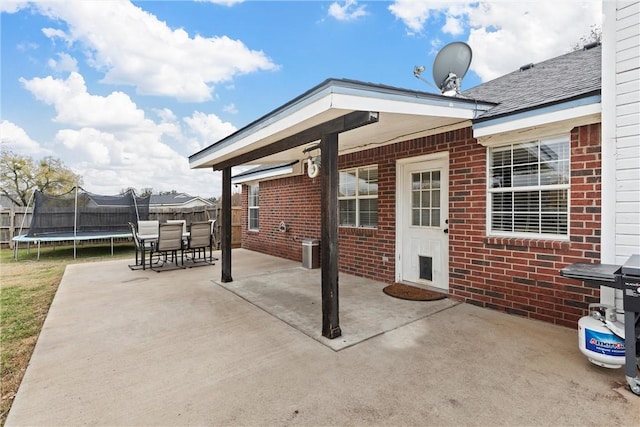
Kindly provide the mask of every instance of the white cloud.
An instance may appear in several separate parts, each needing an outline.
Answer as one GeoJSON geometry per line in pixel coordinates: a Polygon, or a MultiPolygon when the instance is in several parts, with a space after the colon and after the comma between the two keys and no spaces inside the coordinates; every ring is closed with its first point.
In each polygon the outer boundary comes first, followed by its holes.
{"type": "Polygon", "coordinates": [[[446,21],[444,26],[442,27],[442,31],[455,36],[460,35],[464,33],[464,23],[461,17],[448,14],[446,17],[446,21]]]}
{"type": "Polygon", "coordinates": [[[94,167],[99,167],[107,165],[114,166],[123,163],[123,144],[115,138],[113,134],[102,132],[93,128],[83,128],[79,130],[65,129],[59,131],[56,135],[56,141],[69,150],[74,152],[74,156],[81,157],[85,163],[89,163],[94,167]]]}
{"type": "Polygon", "coordinates": [[[57,72],[78,72],[78,65],[76,60],[67,53],[57,53],[58,60],[52,59],[54,58],[49,59],[48,64],[51,69],[57,72]]]}
{"type": "Polygon", "coordinates": [[[347,0],[341,5],[337,1],[332,3],[329,8],[328,15],[340,21],[351,21],[367,15],[368,14],[365,9],[365,5],[358,5],[357,0],[347,0]]]}
{"type": "Polygon", "coordinates": [[[244,0],[196,0],[196,2],[204,2],[216,4],[224,6],[228,6],[230,7],[240,3],[244,2],[244,0]]]}
{"type": "Polygon", "coordinates": [[[178,153],[168,145],[161,142],[161,133],[158,128],[118,133],[103,132],[92,128],[83,128],[78,130],[64,129],[55,134],[59,152],[63,153],[67,159],[73,159],[71,167],[82,176],[88,190],[104,194],[113,194],[124,188],[152,188],[157,191],[181,190],[186,191],[185,187],[194,188],[188,184],[193,180],[186,157],[178,153]]]}
{"type": "MultiPolygon", "coordinates": [[[[220,194],[220,180],[209,171],[191,170],[188,164],[188,155],[235,131],[235,127],[212,114],[194,112],[192,116],[179,119],[174,112],[167,108],[158,108],[151,110],[158,118],[155,122],[125,94],[121,92],[113,92],[105,96],[94,95],[88,92],[83,77],[78,73],[72,72],[66,80],[50,77],[21,80],[24,86],[39,100],[54,107],[57,114],[54,120],[66,126],[56,132],[54,140],[55,155],[64,159],[71,169],[83,177],[84,186],[87,190],[104,194],[115,194],[125,188],[152,188],[156,191],[178,190],[208,197],[220,194]]],[[[38,144],[28,138],[24,131],[9,122],[2,122],[3,149],[10,142],[37,153],[38,144]]]]}
{"type": "Polygon", "coordinates": [[[182,120],[188,125],[190,130],[198,136],[199,143],[198,150],[203,148],[227,136],[236,131],[236,127],[228,122],[223,122],[219,117],[214,114],[207,114],[197,111],[192,114],[192,117],[186,117],[182,120]]]}
{"type": "Polygon", "coordinates": [[[444,24],[439,30],[457,37],[468,33],[467,41],[473,50],[473,58],[471,68],[484,82],[515,70],[525,63],[539,62],[568,52],[581,36],[588,34],[592,25],[600,25],[602,21],[601,1],[564,1],[550,0],[528,1],[498,1],[471,3],[455,2],[420,2],[412,0],[396,0],[388,9],[406,25],[408,34],[421,34],[430,22],[444,24]]]}
{"type": "Polygon", "coordinates": [[[232,114],[237,114],[238,112],[238,110],[235,104],[231,103],[231,104],[226,105],[223,107],[223,111],[232,114]]]}
{"type": "Polygon", "coordinates": [[[163,122],[174,122],[176,121],[176,117],[174,113],[170,109],[166,108],[161,108],[163,109],[154,109],[153,111],[160,117],[163,122]]]}
{"type": "Polygon", "coordinates": [[[539,62],[568,52],[573,44],[577,43],[582,35],[588,34],[590,25],[602,23],[601,2],[547,1],[533,2],[503,2],[485,3],[468,10],[469,23],[471,27],[468,41],[474,52],[474,60],[471,67],[484,82],[518,69],[522,64],[539,62]]]}
{"type": "Polygon", "coordinates": [[[54,107],[57,113],[55,121],[79,127],[109,128],[118,127],[129,127],[137,125],[144,120],[144,111],[140,110],[126,94],[121,92],[113,92],[105,97],[88,94],[84,79],[78,72],[72,72],[66,80],[56,79],[50,76],[43,78],[35,78],[28,80],[21,78],[20,82],[39,100],[54,107]]]}
{"type": "Polygon", "coordinates": [[[0,12],[5,13],[14,13],[23,8],[27,6],[29,2],[27,1],[19,1],[7,0],[3,0],[0,4],[0,12]]]}
{"type": "Polygon", "coordinates": [[[54,19],[65,21],[69,30],[47,29],[45,33],[51,37],[59,37],[68,42],[78,42],[85,48],[90,66],[106,73],[102,82],[135,86],[138,94],[170,96],[180,100],[201,102],[212,99],[213,84],[228,81],[237,75],[264,70],[274,70],[278,67],[261,51],[251,50],[241,41],[224,36],[206,38],[199,35],[192,37],[182,29],[172,29],[151,14],[128,2],[93,2],[79,1],[57,2],[43,1],[38,4],[39,10],[54,19]]]}
{"type": "Polygon", "coordinates": [[[16,50],[20,52],[26,52],[38,50],[39,46],[37,43],[29,42],[21,42],[16,45],[16,50]]]}
{"type": "Polygon", "coordinates": [[[125,188],[153,188],[155,192],[176,190],[209,197],[219,194],[221,188],[219,182],[215,186],[211,171],[191,170],[185,153],[179,152],[166,142],[165,137],[173,141],[175,137],[185,138],[180,135],[167,135],[162,124],[152,124],[148,126],[117,132],[109,132],[87,127],[76,129],[62,129],[55,135],[56,151],[74,171],[83,177],[84,186],[87,190],[103,194],[114,194],[125,188]]]}
{"type": "Polygon", "coordinates": [[[442,5],[438,8],[432,7],[434,3],[424,1],[406,0],[396,0],[393,4],[388,7],[392,14],[397,18],[402,20],[407,27],[407,32],[410,34],[416,34],[422,32],[425,24],[430,16],[430,11],[433,9],[439,9],[443,7],[442,5]]]}
{"type": "Polygon", "coordinates": [[[24,129],[14,123],[7,120],[2,120],[0,123],[0,146],[3,151],[11,151],[17,154],[29,156],[44,156],[53,154],[48,150],[42,147],[41,147],[39,143],[30,138],[24,129]]]}
{"type": "Polygon", "coordinates": [[[73,39],[66,33],[62,30],[51,28],[43,28],[42,33],[47,37],[53,41],[57,39],[61,39],[68,45],[73,44],[73,39]]]}

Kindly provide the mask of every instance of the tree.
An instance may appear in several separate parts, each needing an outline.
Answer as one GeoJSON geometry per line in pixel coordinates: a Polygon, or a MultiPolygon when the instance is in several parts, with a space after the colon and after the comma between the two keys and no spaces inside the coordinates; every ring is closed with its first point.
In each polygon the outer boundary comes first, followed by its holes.
{"type": "Polygon", "coordinates": [[[573,45],[572,50],[575,51],[583,49],[584,46],[591,43],[602,43],[602,29],[600,26],[593,24],[595,25],[591,25],[589,34],[581,37],[579,42],[573,45]]]}
{"type": "Polygon", "coordinates": [[[122,195],[126,194],[129,191],[133,191],[136,196],[144,198],[153,194],[153,190],[151,187],[147,187],[143,188],[139,191],[132,187],[128,187],[128,188],[120,190],[119,194],[122,195]]]}
{"type": "Polygon", "coordinates": [[[18,155],[10,151],[3,151],[0,156],[0,194],[6,196],[15,204],[19,206],[27,206],[32,193],[36,189],[48,194],[57,195],[70,191],[74,186],[82,184],[82,178],[66,167],[60,159],[48,156],[36,162],[32,157],[18,155]]]}
{"type": "Polygon", "coordinates": [[[141,189],[140,197],[150,197],[153,193],[153,189],[150,187],[146,187],[141,189]]]}

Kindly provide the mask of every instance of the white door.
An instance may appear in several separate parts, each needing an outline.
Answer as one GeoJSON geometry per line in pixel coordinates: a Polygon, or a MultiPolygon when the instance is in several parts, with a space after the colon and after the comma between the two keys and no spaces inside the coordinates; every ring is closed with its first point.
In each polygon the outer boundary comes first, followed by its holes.
{"type": "Polygon", "coordinates": [[[449,290],[448,275],[449,256],[448,242],[448,156],[441,155],[432,159],[411,162],[407,161],[398,164],[397,201],[397,246],[398,250],[396,268],[397,281],[435,287],[445,290],[449,290]]]}

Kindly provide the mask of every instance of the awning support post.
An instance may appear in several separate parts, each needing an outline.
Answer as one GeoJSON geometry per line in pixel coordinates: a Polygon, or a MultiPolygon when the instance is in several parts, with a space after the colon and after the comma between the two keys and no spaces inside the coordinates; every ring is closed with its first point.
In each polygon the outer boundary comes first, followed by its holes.
{"type": "Polygon", "coordinates": [[[320,170],[321,186],[321,240],[320,244],[321,260],[322,294],[322,335],[327,338],[332,339],[342,336],[339,324],[338,258],[338,133],[330,133],[322,136],[320,144],[321,152],[321,166],[320,170]]]}
{"type": "Polygon", "coordinates": [[[223,283],[232,282],[231,265],[232,233],[231,202],[231,167],[225,167],[222,171],[222,206],[221,237],[221,280],[223,283]]]}

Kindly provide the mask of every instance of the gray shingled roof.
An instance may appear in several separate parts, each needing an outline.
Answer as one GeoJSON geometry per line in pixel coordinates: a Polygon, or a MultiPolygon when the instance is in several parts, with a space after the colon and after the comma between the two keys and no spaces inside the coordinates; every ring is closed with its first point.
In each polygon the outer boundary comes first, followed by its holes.
{"type": "Polygon", "coordinates": [[[600,93],[601,87],[601,45],[572,52],[536,64],[525,70],[518,70],[462,92],[462,96],[484,101],[498,103],[498,105],[481,115],[476,122],[534,109],[564,101],[580,98],[600,93]]]}
{"type": "Polygon", "coordinates": [[[150,196],[150,205],[168,205],[183,204],[188,202],[196,198],[196,197],[189,195],[185,193],[180,193],[176,194],[167,194],[159,195],[155,194],[150,196]]]}

